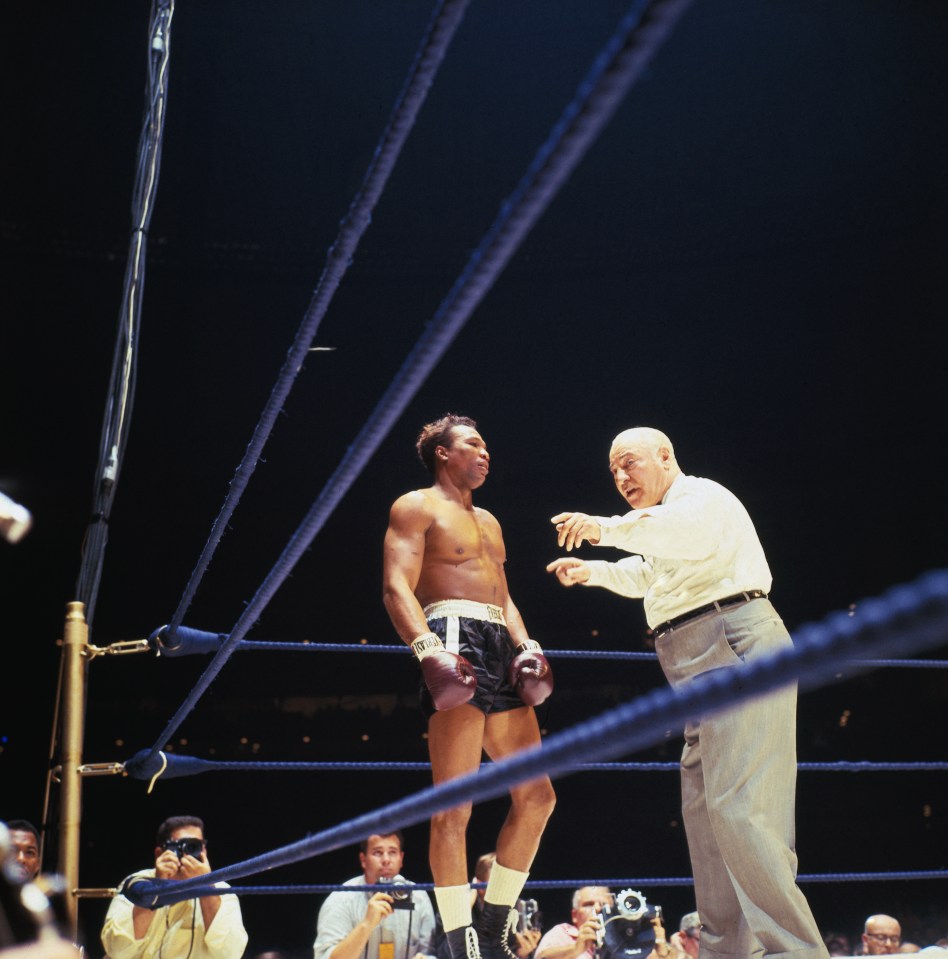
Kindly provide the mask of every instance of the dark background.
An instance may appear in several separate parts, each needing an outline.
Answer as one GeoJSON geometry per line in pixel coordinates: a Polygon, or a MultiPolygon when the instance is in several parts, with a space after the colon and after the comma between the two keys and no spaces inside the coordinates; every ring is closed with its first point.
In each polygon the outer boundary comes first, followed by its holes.
{"type": "MultiPolygon", "coordinates": [[[[654,424],[672,436],[685,471],[718,479],[739,494],[755,519],[775,576],[773,599],[791,629],[944,564],[944,361],[948,7],[937,0],[701,0],[695,3],[382,445],[247,638],[395,643],[380,600],[381,542],[393,498],[428,481],[411,448],[419,425],[450,409],[476,417],[493,456],[492,474],[476,501],[496,514],[506,531],[509,584],[530,629],[548,648],[646,649],[641,605],[598,590],[561,590],[542,569],[558,553],[547,519],[559,510],[620,511],[605,465],[609,439],[627,425],[654,424]]],[[[98,646],[146,635],[173,615],[410,65],[430,12],[428,2],[180,1],[174,17],[167,124],[145,285],[138,387],[91,639],[98,646]]],[[[5,646],[0,817],[41,819],[62,623],[78,574],[121,296],[147,51],[148,4],[105,0],[91,5],[28,4],[2,34],[3,435],[0,488],[34,512],[35,528],[19,545],[1,544],[5,646]]],[[[224,633],[233,626],[466,262],[626,8],[613,0],[474,0],[316,342],[336,349],[309,358],[185,622],[224,633]]],[[[183,753],[222,759],[311,760],[427,759],[408,657],[249,652],[235,655],[169,745],[183,753]]],[[[150,796],[139,780],[86,780],[80,884],[107,887],[150,860],[154,829],[164,816],[190,811],[206,817],[211,864],[219,867],[297,840],[426,786],[426,773],[231,773],[160,782],[150,796]]],[[[948,823],[943,773],[803,773],[798,784],[798,846],[804,874],[945,869],[948,823]]],[[[675,775],[596,773],[559,780],[559,804],[532,872],[536,880],[688,875],[675,775]]],[[[944,760],[945,671],[888,668],[800,696],[800,760],[944,760]]],[[[207,661],[100,657],[91,665],[85,761],[118,762],[153,744],[207,661]]],[[[869,912],[893,912],[922,945],[948,933],[945,881],[808,883],[806,891],[822,928],[856,934],[869,912]]],[[[539,714],[552,734],[663,683],[655,664],[559,660],[555,695],[539,714]]],[[[315,927],[316,897],[245,898],[250,947],[307,955],[315,927]]],[[[334,883],[357,872],[356,851],[347,848],[265,876],[266,883],[334,883]]],[[[506,806],[498,800],[475,809],[469,855],[491,849],[506,806]]],[[[688,887],[644,888],[674,923],[694,906],[688,887]]],[[[427,882],[426,826],[409,828],[406,874],[427,882]]],[[[569,891],[537,892],[549,925],[567,917],[569,891]]],[[[80,913],[93,956],[105,901],[84,901],[80,913]]],[[[668,742],[627,759],[674,761],[681,739],[668,742]]],[[[55,868],[55,789],[46,868],[55,868]]]]}

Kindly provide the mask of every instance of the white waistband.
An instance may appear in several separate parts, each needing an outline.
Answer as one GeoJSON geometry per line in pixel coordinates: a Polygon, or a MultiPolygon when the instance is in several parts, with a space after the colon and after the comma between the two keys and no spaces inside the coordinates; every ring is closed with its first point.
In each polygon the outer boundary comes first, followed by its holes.
{"type": "Polygon", "coordinates": [[[424,613],[428,621],[451,616],[498,623],[506,626],[502,608],[498,606],[460,599],[452,599],[435,602],[424,607],[424,613]]]}

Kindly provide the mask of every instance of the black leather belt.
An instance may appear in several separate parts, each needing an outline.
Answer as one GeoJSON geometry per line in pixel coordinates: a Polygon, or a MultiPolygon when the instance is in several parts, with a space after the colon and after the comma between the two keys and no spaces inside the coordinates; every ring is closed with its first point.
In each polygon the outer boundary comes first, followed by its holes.
{"type": "Polygon", "coordinates": [[[712,611],[719,611],[725,608],[760,598],[767,598],[767,594],[764,590],[755,589],[732,595],[702,606],[664,622],[655,627],[654,634],[659,635],[677,627],[699,616],[712,611]]]}

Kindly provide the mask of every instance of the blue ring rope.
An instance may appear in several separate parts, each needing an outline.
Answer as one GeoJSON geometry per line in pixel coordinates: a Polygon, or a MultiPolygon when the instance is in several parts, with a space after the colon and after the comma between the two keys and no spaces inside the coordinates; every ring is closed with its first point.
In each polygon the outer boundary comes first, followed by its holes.
{"type": "MultiPolygon", "coordinates": [[[[262,650],[347,652],[360,650],[373,653],[411,653],[405,644],[376,644],[288,642],[241,640],[239,644],[241,649],[262,650]]],[[[561,650],[544,648],[544,654],[547,658],[646,661],[657,662],[657,654],[650,652],[595,650],[561,650]]],[[[948,659],[855,659],[844,665],[878,668],[889,667],[939,669],[948,668],[948,659]]]]}
{"type": "MultiPolygon", "coordinates": [[[[123,771],[132,778],[149,781],[158,773],[163,780],[212,772],[255,771],[284,772],[430,771],[431,763],[418,761],[244,761],[215,761],[173,753],[166,753],[167,768],[161,771],[160,766],[147,763],[147,751],[143,751],[124,764],[123,771]]],[[[797,771],[842,772],[851,773],[933,771],[948,771],[948,761],[835,761],[831,762],[798,762],[797,771]]],[[[595,763],[579,762],[572,768],[576,771],[626,772],[676,772],[680,770],[679,762],[607,762],[595,763]]],[[[487,768],[491,763],[485,762],[482,768],[487,768]]]]}
{"type": "Polygon", "coordinates": [[[516,784],[545,774],[553,776],[575,772],[575,757],[581,755],[592,762],[630,753],[663,740],[668,727],[681,725],[694,715],[708,715],[792,683],[808,689],[832,680],[840,662],[857,650],[884,654],[896,649],[911,652],[943,645],[948,629],[948,570],[936,570],[909,584],[892,588],[881,597],[865,601],[859,623],[841,612],[832,614],[821,623],[806,625],[795,632],[793,646],[737,668],[710,672],[680,687],[663,687],[546,739],[539,747],[528,749],[464,776],[433,786],[292,844],[195,878],[176,881],[140,879],[126,894],[132,901],[167,904],[191,898],[196,887],[244,877],[352,844],[373,833],[385,834],[429,819],[436,812],[463,803],[495,799],[516,784]]]}
{"type": "MultiPolygon", "coordinates": [[[[375,644],[361,643],[319,643],[307,640],[295,641],[266,641],[241,639],[237,644],[237,651],[330,652],[358,652],[407,655],[411,652],[404,643],[375,644]]],[[[170,648],[165,644],[169,637],[170,625],[153,631],[147,642],[160,653],[170,657],[217,652],[224,641],[228,638],[226,634],[179,626],[174,638],[179,644],[170,648]]],[[[658,662],[654,652],[615,650],[567,650],[544,648],[546,658],[642,661],[658,662]]],[[[872,660],[853,659],[849,665],[855,667],[948,668],[948,659],[872,660]]]]}
{"type": "MultiPolygon", "coordinates": [[[[619,889],[630,888],[642,889],[662,887],[684,887],[693,885],[693,877],[635,877],[631,878],[587,878],[552,880],[527,880],[523,889],[574,889],[591,886],[619,889]]],[[[801,874],[796,877],[797,883],[844,882],[907,881],[948,879],[948,870],[913,870],[913,871],[801,874]]],[[[377,891],[378,887],[324,884],[296,885],[248,886],[230,886],[230,892],[239,895],[325,894],[335,892],[377,891]]],[[[192,889],[192,896],[198,896],[215,894],[215,887],[192,889]]],[[[412,889],[429,892],[434,889],[434,883],[412,883],[412,889]]],[[[486,883],[471,883],[472,888],[484,888],[486,883]]]]}

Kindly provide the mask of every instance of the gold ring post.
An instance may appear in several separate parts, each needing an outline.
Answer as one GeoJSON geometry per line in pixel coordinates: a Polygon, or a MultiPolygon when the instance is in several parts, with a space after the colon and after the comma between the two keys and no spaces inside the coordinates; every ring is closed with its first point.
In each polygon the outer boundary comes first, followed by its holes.
{"type": "Polygon", "coordinates": [[[79,860],[81,812],[81,772],[86,684],[86,659],[88,644],[88,627],[84,617],[84,603],[71,601],[67,606],[63,643],[63,690],[60,821],[60,839],[58,871],[68,883],[67,905],[74,942],[78,933],[78,916],[79,860]]]}

